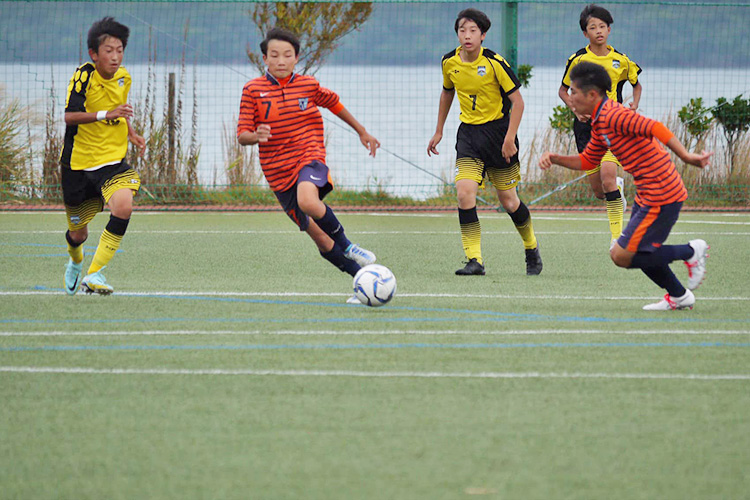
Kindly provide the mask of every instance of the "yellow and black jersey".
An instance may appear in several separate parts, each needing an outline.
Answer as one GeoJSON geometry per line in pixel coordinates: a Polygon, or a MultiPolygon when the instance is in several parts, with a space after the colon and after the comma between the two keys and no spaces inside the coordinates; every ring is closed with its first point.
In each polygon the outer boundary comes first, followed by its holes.
{"type": "Polygon", "coordinates": [[[446,91],[456,89],[461,110],[460,119],[463,123],[475,125],[482,124],[508,116],[511,106],[508,96],[520,87],[520,82],[506,61],[500,56],[489,49],[483,48],[481,54],[475,61],[468,63],[461,60],[460,56],[461,46],[442,57],[443,87],[446,91]]]}
{"type": "Polygon", "coordinates": [[[611,79],[612,83],[612,87],[607,93],[608,97],[620,103],[623,102],[622,90],[624,86],[625,82],[629,81],[634,87],[638,82],[638,77],[642,70],[639,66],[626,55],[619,52],[610,46],[608,46],[609,51],[607,55],[603,56],[598,56],[592,52],[588,45],[569,57],[561,84],[569,89],[571,83],[570,78],[570,72],[574,66],[583,61],[594,63],[604,67],[611,79]]]}
{"type": "MultiPolygon", "coordinates": [[[[123,118],[76,125],[67,125],[63,149],[60,160],[62,165],[75,170],[94,169],[121,162],[126,155],[128,143],[128,126],[123,118]]],[[[131,78],[127,70],[120,66],[112,79],[106,80],[96,70],[92,63],[88,62],[78,68],[71,79],[67,89],[66,112],[87,112],[110,111],[127,102],[128,95],[131,85],[131,78]]]]}

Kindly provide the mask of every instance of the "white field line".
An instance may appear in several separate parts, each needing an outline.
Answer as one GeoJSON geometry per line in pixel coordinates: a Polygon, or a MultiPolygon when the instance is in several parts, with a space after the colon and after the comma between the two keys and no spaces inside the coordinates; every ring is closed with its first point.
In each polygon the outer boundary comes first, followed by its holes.
{"type": "Polygon", "coordinates": [[[352,330],[343,331],[327,330],[281,330],[277,331],[261,330],[197,330],[131,330],[109,331],[73,331],[51,330],[29,331],[0,331],[0,337],[105,337],[128,336],[207,336],[222,335],[245,336],[395,336],[403,335],[426,336],[512,336],[569,335],[597,335],[601,334],[611,336],[623,335],[630,336],[657,336],[661,335],[678,336],[724,336],[750,335],[750,329],[746,330],[629,330],[621,332],[601,329],[549,329],[527,330],[482,330],[478,331],[462,330],[352,330]]]}
{"type": "Polygon", "coordinates": [[[11,373],[107,375],[194,375],[269,376],[316,377],[371,378],[427,378],[486,379],[614,379],[659,380],[750,381],[750,374],[644,373],[572,373],[562,372],[558,373],[526,372],[456,372],[372,371],[324,370],[279,370],[227,369],[177,369],[157,368],[149,369],[127,368],[116,368],[106,369],[79,367],[0,366],[0,372],[11,373]]]}
{"type": "MultiPolygon", "coordinates": [[[[347,297],[352,294],[329,292],[217,292],[195,291],[164,291],[142,292],[125,292],[117,291],[116,296],[143,297],[162,297],[166,296],[175,297],[185,296],[190,297],[196,296],[203,297],[237,297],[241,298],[266,297],[278,298],[301,297],[313,299],[320,297],[330,298],[347,297]]],[[[632,300],[652,300],[655,296],[585,296],[563,295],[532,295],[488,294],[420,293],[403,293],[399,292],[397,297],[449,299],[455,298],[486,299],[532,299],[555,300],[598,300],[609,301],[632,300]]],[[[38,295],[61,296],[68,297],[59,291],[51,290],[28,290],[26,291],[0,291],[0,296],[31,296],[38,295]]],[[[701,297],[697,300],[704,301],[750,301],[750,297],[701,297]]]]}

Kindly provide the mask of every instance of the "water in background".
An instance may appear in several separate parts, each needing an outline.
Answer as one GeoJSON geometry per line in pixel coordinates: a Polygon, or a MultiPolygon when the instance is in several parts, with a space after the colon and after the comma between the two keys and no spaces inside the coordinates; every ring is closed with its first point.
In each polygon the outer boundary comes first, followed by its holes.
{"type": "MultiPolygon", "coordinates": [[[[326,110],[322,111],[326,125],[328,163],[338,186],[353,189],[382,189],[391,194],[424,199],[439,193],[444,183],[440,179],[451,180],[455,156],[455,134],[459,122],[457,98],[453,105],[438,149],[442,154],[431,158],[426,155],[427,144],[434,132],[442,83],[440,68],[438,64],[429,66],[326,66],[315,75],[321,83],[339,94],[343,103],[368,130],[381,141],[382,147],[375,159],[370,158],[358,138],[348,126],[326,110]]],[[[225,127],[235,129],[243,85],[257,74],[252,66],[206,65],[188,65],[183,92],[183,144],[188,144],[193,100],[193,81],[197,81],[196,100],[198,112],[197,132],[201,150],[198,168],[199,180],[206,185],[225,183],[223,140],[225,127]]],[[[740,94],[750,95],[750,69],[725,70],[686,68],[645,68],[640,78],[644,89],[639,112],[649,117],[662,120],[672,115],[691,98],[702,97],[706,106],[713,106],[718,96],[731,99],[740,94]]],[[[68,81],[75,69],[75,65],[54,63],[49,65],[0,64],[0,78],[9,97],[18,98],[40,118],[49,110],[50,90],[54,78],[55,102],[61,133],[64,128],[62,113],[68,81]]],[[[553,107],[562,104],[557,94],[563,67],[534,67],[530,87],[522,90],[526,106],[519,133],[522,155],[534,135],[544,133],[553,107]]],[[[128,65],[126,59],[125,64],[132,76],[131,104],[142,103],[146,92],[147,64],[128,65]]],[[[174,71],[179,79],[180,67],[160,65],[156,67],[157,110],[163,109],[167,74],[174,71]]],[[[43,127],[35,127],[34,134],[41,139],[43,127]]],[[[624,95],[629,98],[631,88],[626,84],[624,95]]],[[[536,165],[521,165],[524,170],[536,165]]]]}

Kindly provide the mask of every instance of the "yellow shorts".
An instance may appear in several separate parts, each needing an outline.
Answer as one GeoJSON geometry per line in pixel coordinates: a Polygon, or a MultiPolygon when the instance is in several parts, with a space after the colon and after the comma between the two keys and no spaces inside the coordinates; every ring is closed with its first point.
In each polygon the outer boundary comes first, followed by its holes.
{"type": "Polygon", "coordinates": [[[456,163],[455,178],[455,182],[465,179],[469,179],[478,183],[480,188],[483,188],[485,175],[496,189],[502,191],[514,189],[521,182],[520,168],[520,164],[516,163],[507,168],[501,168],[485,167],[482,161],[478,159],[465,157],[457,159],[456,163]]]}
{"type": "Polygon", "coordinates": [[[600,172],[601,168],[601,164],[605,162],[610,162],[615,163],[618,167],[622,166],[619,161],[612,152],[608,150],[604,155],[599,165],[593,169],[586,171],[586,175],[589,176],[594,174],[600,172]]]}

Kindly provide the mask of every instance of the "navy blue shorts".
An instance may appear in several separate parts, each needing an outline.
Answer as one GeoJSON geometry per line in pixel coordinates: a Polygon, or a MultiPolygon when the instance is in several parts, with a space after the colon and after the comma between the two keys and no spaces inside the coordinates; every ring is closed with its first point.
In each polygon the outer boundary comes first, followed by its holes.
{"type": "Polygon", "coordinates": [[[631,217],[618,242],[619,246],[631,252],[652,252],[659,248],[669,235],[672,228],[677,221],[683,202],[678,202],[658,207],[641,206],[636,203],[633,204],[631,217]]]}
{"type": "Polygon", "coordinates": [[[297,187],[299,183],[304,181],[311,182],[318,187],[319,195],[321,200],[334,188],[330,178],[330,172],[327,166],[319,161],[314,161],[300,169],[299,173],[297,183],[288,190],[274,193],[288,217],[299,227],[300,231],[306,231],[309,225],[309,217],[299,207],[297,201],[297,187]]]}

